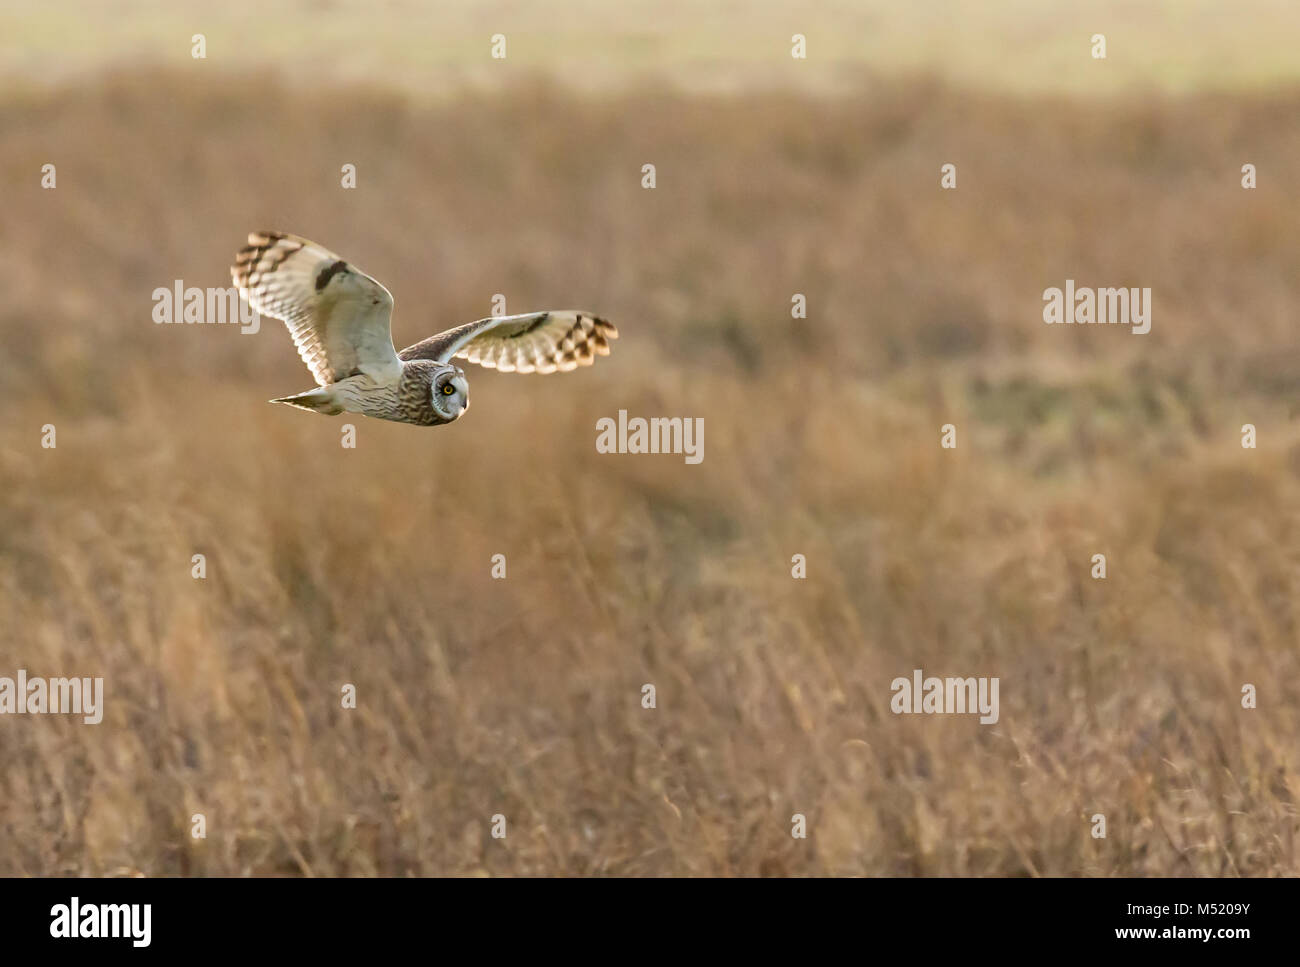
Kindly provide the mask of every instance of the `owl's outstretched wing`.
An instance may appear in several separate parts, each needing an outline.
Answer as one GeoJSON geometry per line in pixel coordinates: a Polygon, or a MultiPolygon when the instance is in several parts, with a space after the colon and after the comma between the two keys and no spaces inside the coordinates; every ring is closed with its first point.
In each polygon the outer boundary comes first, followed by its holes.
{"type": "Polygon", "coordinates": [[[363,372],[385,383],[397,379],[402,368],[391,339],[390,320],[393,301],[389,292],[380,284],[319,245],[300,237],[276,232],[250,233],[248,245],[239,251],[230,273],[235,284],[256,311],[283,320],[303,360],[321,387],[363,372]]]}
{"type": "Polygon", "coordinates": [[[485,318],[436,335],[403,349],[399,354],[402,360],[424,359],[446,362],[455,357],[504,372],[541,373],[563,372],[592,364],[596,355],[610,355],[609,341],[619,337],[615,325],[585,312],[564,310],[485,318]]]}

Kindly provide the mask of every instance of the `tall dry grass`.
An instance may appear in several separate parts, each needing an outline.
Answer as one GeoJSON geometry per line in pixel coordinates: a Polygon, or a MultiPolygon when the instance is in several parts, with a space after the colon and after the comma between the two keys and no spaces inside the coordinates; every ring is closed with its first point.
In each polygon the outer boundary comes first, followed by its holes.
{"type": "Polygon", "coordinates": [[[642,96],[574,99],[541,85],[421,107],[377,90],[292,90],[269,77],[137,73],[0,102],[5,358],[0,374],[0,674],[104,676],[108,711],[99,727],[56,716],[0,719],[0,873],[369,874],[495,873],[1294,874],[1300,769],[1300,471],[1297,204],[1286,174],[1300,169],[1299,95],[1097,104],[981,98],[921,82],[868,88],[857,98],[642,96]],[[427,430],[358,419],[358,449],[339,447],[340,424],[263,402],[311,385],[277,322],[248,337],[231,327],[156,326],[150,319],[155,286],[227,286],[227,265],[247,230],[293,230],[335,248],[393,289],[398,345],[485,313],[499,291],[513,310],[579,306],[610,316],[624,334],[609,360],[565,378],[471,373],[473,410],[453,427],[427,430]],[[1154,288],[1152,333],[1043,326],[1041,290],[1064,281],[1154,288]],[[929,674],[1000,676],[1001,721],[890,714],[890,680],[920,666],[929,674]],[[595,420],[618,412],[705,417],[705,461],[596,454],[595,420]],[[943,162],[959,164],[958,191],[937,189],[943,162]],[[809,319],[789,319],[793,292],[808,295],[809,319]],[[939,449],[940,425],[958,426],[957,451],[939,449]],[[1244,162],[1259,166],[1259,189],[1238,187],[1244,162]],[[1092,554],[1107,554],[1110,578],[1089,579],[1092,554]],[[358,189],[338,188],[343,163],[358,165],[358,189]],[[57,164],[58,189],[39,189],[43,163],[57,164]],[[808,580],[790,578],[791,554],[808,556],[808,580]],[[1259,427],[1257,451],[1239,445],[1244,422],[1259,427]],[[1245,682],[1259,687],[1259,709],[1240,708],[1245,682]],[[808,816],[808,839],[790,837],[791,814],[808,816]],[[192,554],[207,555],[208,579],[190,578],[192,554]],[[340,709],[340,686],[351,682],[360,708],[340,709]],[[56,424],[58,449],[39,448],[44,423],[56,424]],[[494,813],[508,818],[505,841],[487,835],[494,813]],[[645,162],[657,164],[658,188],[639,187],[645,162]],[[488,576],[495,553],[507,555],[507,580],[488,576]],[[640,707],[642,684],[657,685],[658,708],[640,707]],[[207,816],[207,839],[189,836],[193,813],[207,816]],[[1090,837],[1093,814],[1106,814],[1108,838],[1090,837]]]}

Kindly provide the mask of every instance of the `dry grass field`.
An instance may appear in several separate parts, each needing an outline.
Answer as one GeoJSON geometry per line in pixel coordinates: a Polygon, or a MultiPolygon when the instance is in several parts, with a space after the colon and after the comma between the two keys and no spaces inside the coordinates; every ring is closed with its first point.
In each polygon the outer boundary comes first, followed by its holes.
{"type": "Polygon", "coordinates": [[[1300,785],[1300,246],[1300,89],[1094,100],[984,92],[927,79],[865,80],[856,93],[574,92],[541,76],[430,103],[378,85],[311,88],[260,72],[136,68],[0,97],[3,299],[0,305],[0,674],[104,676],[107,711],[96,727],[66,716],[0,716],[0,874],[172,874],[1299,875],[1300,785]],[[496,292],[511,309],[588,308],[617,322],[623,337],[594,368],[554,378],[469,371],[473,408],[452,427],[424,429],[351,417],[326,419],[264,402],[312,385],[282,327],[155,325],[151,292],[161,285],[220,286],[248,230],[290,230],[329,245],[392,289],[398,346],[486,313],[496,292]],[[1042,290],[1065,281],[1153,288],[1152,332],[1042,324],[1042,290]],[[912,672],[1001,678],[1001,719],[892,715],[890,681],[912,672]],[[596,421],[618,413],[705,418],[704,460],[596,453],[596,421]],[[942,163],[958,164],[958,190],[939,190],[942,163]],[[342,164],[357,165],[358,188],[340,189],[342,164]],[[807,295],[808,319],[791,319],[792,294],[807,295]],[[357,425],[357,448],[340,447],[342,423],[357,425]],[[1258,166],[1259,188],[1239,186],[1246,162],[1258,166]],[[340,708],[343,684],[356,685],[358,709],[340,708]],[[40,188],[44,163],[57,165],[57,189],[40,188]],[[1258,687],[1258,709],[1241,708],[1243,684],[1258,687]],[[657,188],[641,188],[642,164],[657,165],[657,188]],[[1258,449],[1241,447],[1242,424],[1258,428],[1258,449]],[[490,578],[492,555],[506,555],[507,579],[490,578]],[[807,579],[791,578],[793,554],[807,555],[807,579]],[[945,423],[957,426],[957,449],[939,447],[945,423]],[[808,838],[791,837],[792,814],[807,816],[808,838]],[[207,579],[190,577],[195,553],[207,556],[207,579]],[[489,835],[493,814],[507,817],[506,839],[489,835]],[[1089,577],[1098,552],[1110,576],[1089,577]]]}
{"type": "Polygon", "coordinates": [[[40,0],[0,0],[0,79],[19,86],[44,86],[143,61],[194,70],[189,39],[198,31],[208,40],[208,63],[199,70],[279,66],[304,81],[323,74],[347,84],[382,82],[418,97],[457,97],[466,86],[490,90],[538,71],[582,91],[663,89],[728,91],[785,88],[819,92],[852,91],[866,74],[920,73],[960,87],[1090,98],[1149,91],[1256,90],[1300,82],[1300,7],[1290,0],[818,0],[798,4],[782,0],[439,0],[222,0],[40,0]],[[1097,31],[1106,34],[1111,52],[1104,63],[1079,55],[1097,31]],[[488,58],[489,38],[500,32],[509,40],[506,60],[488,58]],[[808,59],[796,61],[787,55],[795,31],[807,38],[808,59]]]}

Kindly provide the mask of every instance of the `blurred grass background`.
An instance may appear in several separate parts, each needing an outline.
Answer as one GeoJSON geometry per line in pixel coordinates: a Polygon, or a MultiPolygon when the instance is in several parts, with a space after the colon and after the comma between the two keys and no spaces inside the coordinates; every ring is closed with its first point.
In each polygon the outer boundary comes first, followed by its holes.
{"type": "Polygon", "coordinates": [[[810,10],[851,71],[790,61],[791,18],[768,3],[699,17],[673,6],[647,43],[641,10],[565,5],[517,30],[459,4],[460,34],[434,30],[414,6],[298,5],[263,29],[250,6],[20,11],[1,63],[19,78],[0,99],[1,254],[6,270],[0,398],[0,674],[105,676],[107,711],[99,727],[58,716],[0,719],[0,872],[16,873],[1217,874],[1296,874],[1299,715],[1300,469],[1297,208],[1300,94],[1282,49],[1294,13],[1228,26],[1213,4],[1115,5],[1111,20],[1151,44],[1125,84],[1080,82],[1095,17],[1008,4],[943,7],[960,45],[914,14],[915,63],[872,58],[908,17],[881,4],[810,10]],[[277,321],[252,337],[231,326],[157,326],[150,319],[156,286],[222,286],[247,230],[277,227],[319,240],[389,285],[399,346],[485,313],[499,291],[512,311],[576,306],[613,318],[623,337],[595,368],[553,379],[471,372],[472,413],[454,426],[428,431],[356,418],[324,420],[264,402],[311,384],[277,321]],[[1064,281],[1154,289],[1153,331],[1043,326],[1041,290],[1064,281]],[[919,666],[928,674],[1001,677],[1001,721],[890,714],[890,680],[919,666]],[[618,412],[705,417],[705,461],[596,454],[595,422],[618,412]],[[452,55],[499,28],[511,36],[509,76],[482,83],[452,55]],[[1013,71],[994,42],[1013,23],[1032,54],[1013,71]],[[208,27],[209,60],[188,61],[189,34],[208,27]],[[958,191],[938,190],[942,163],[958,164],[958,191]],[[338,708],[342,683],[357,684],[359,709],[338,708]],[[1079,33],[1078,50],[1051,52],[1050,37],[1079,33]],[[1088,577],[1093,553],[1107,554],[1109,580],[1088,577]],[[792,293],[808,295],[809,319],[790,319],[792,293]],[[358,425],[358,449],[338,446],[344,420],[358,425]],[[357,164],[358,189],[339,188],[341,164],[357,164]],[[1244,682],[1259,686],[1260,708],[1239,707],[1244,682]],[[808,555],[808,580],[790,579],[793,553],[808,555]],[[790,838],[794,812],[809,816],[808,840],[790,838]],[[58,189],[39,188],[43,163],[57,164],[58,189]],[[1259,450],[1239,446],[1245,422],[1259,427],[1259,450]],[[1239,187],[1245,162],[1258,165],[1260,188],[1239,187]],[[956,452],[937,445],[947,422],[959,427],[956,452]],[[208,579],[190,578],[192,554],[208,555],[208,579]],[[39,449],[44,423],[57,425],[58,449],[39,449]],[[208,839],[189,837],[193,813],[207,815],[208,839]],[[496,812],[510,822],[506,841],[487,835],[496,812]],[[1108,839],[1090,838],[1093,813],[1107,815],[1108,839]],[[488,576],[495,553],[507,555],[508,580],[488,576]],[[658,709],[639,706],[645,682],[658,686],[658,709]],[[645,162],[657,164],[658,188],[639,187],[645,162]],[[771,62],[753,46],[772,23],[771,62]],[[836,83],[791,79],[805,65],[836,83]]]}
{"type": "Polygon", "coordinates": [[[1012,93],[1066,93],[1084,97],[1141,91],[1251,90],[1300,81],[1300,7],[1288,0],[931,0],[901,4],[878,0],[825,0],[795,5],[769,0],[721,0],[703,5],[686,0],[551,0],[537,4],[516,0],[368,0],[285,0],[275,5],[242,0],[211,4],[195,0],[49,0],[36,6],[23,0],[0,0],[8,40],[0,57],[0,76],[35,85],[140,61],[190,65],[190,36],[204,33],[211,66],[263,67],[274,63],[306,80],[314,75],[363,84],[378,77],[417,96],[458,97],[467,85],[490,89],[539,71],[582,91],[635,90],[653,76],[656,90],[668,86],[697,91],[792,87],[807,91],[853,91],[864,75],[924,74],[959,85],[1012,93]],[[1093,33],[1106,34],[1110,56],[1102,63],[1085,56],[1093,33]],[[488,58],[490,37],[501,32],[509,38],[506,61],[488,58]],[[794,33],[807,36],[809,59],[797,62],[788,55],[794,33]]]}

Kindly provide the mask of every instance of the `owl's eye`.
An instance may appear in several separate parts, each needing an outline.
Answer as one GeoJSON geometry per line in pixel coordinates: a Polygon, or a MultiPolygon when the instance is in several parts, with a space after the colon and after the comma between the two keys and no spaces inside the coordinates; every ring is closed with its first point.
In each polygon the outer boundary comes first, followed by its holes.
{"type": "Polygon", "coordinates": [[[454,394],[455,390],[454,386],[450,382],[444,385],[442,391],[443,395],[450,396],[454,394]]]}

